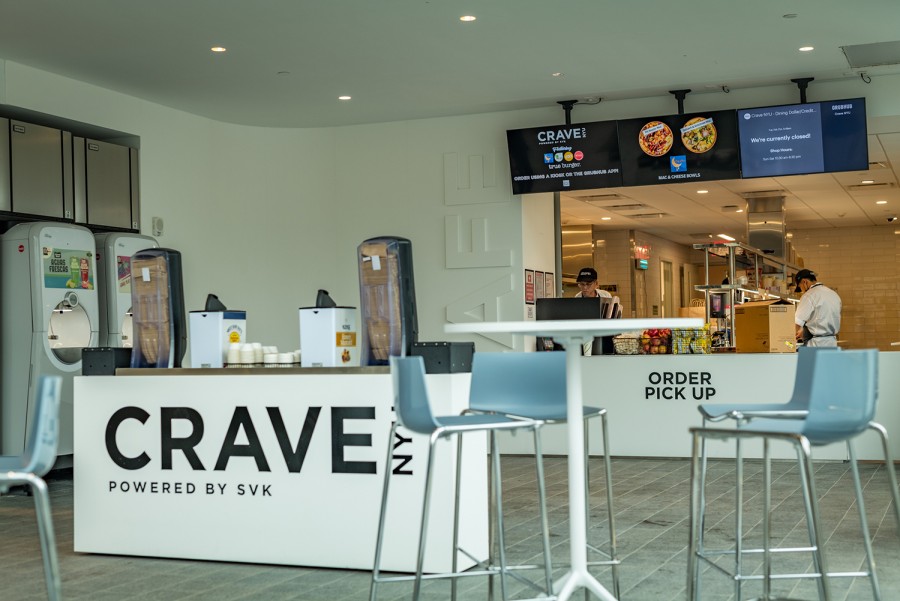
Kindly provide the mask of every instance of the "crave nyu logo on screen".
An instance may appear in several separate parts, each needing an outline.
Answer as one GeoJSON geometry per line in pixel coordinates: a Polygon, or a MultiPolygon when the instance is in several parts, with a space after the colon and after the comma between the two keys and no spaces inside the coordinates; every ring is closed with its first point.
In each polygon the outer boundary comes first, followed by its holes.
{"type": "Polygon", "coordinates": [[[614,121],[573,125],[553,126],[507,131],[507,137],[513,190],[514,194],[611,187],[621,185],[620,164],[617,144],[616,125],[614,121]]]}

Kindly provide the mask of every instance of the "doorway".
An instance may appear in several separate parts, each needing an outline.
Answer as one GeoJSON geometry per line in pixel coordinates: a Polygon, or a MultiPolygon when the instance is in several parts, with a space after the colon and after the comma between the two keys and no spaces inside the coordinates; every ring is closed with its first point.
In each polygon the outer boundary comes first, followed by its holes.
{"type": "Polygon", "coordinates": [[[661,308],[661,317],[673,317],[675,312],[674,310],[673,285],[673,262],[660,260],[661,271],[660,275],[661,279],[660,284],[661,296],[660,300],[661,308]]]}

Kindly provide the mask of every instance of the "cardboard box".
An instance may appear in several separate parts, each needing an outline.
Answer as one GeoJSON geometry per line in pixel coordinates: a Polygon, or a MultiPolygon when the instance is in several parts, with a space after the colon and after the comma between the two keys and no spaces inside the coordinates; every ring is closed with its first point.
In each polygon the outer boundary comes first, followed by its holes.
{"type": "Polygon", "coordinates": [[[299,308],[301,360],[301,367],[354,367],[360,365],[360,351],[358,342],[356,309],[352,307],[336,307],[332,308],[299,308]]]}
{"type": "Polygon", "coordinates": [[[191,311],[189,315],[191,364],[195,368],[220,368],[225,366],[230,343],[246,343],[246,311],[234,310],[224,311],[191,311]]]}
{"type": "Polygon", "coordinates": [[[706,318],[706,311],[705,306],[692,306],[690,307],[682,307],[678,309],[678,317],[689,318],[695,318],[693,317],[704,319],[706,318]]]}
{"type": "Polygon", "coordinates": [[[744,303],[735,306],[735,322],[734,327],[736,352],[749,353],[792,353],[796,351],[795,323],[794,325],[795,309],[794,304],[784,300],[768,300],[744,303]]]}

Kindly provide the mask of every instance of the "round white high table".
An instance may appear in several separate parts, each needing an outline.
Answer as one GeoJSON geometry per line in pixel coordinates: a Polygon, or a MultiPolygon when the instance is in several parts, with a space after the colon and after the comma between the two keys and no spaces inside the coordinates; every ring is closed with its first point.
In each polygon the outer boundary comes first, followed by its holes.
{"type": "MultiPolygon", "coordinates": [[[[581,350],[583,343],[598,336],[608,336],[634,330],[669,328],[697,328],[703,325],[703,320],[698,318],[663,318],[659,319],[640,319],[490,322],[446,324],[445,333],[458,334],[462,333],[483,334],[509,333],[552,338],[565,346],[566,354],[567,409],[570,550],[571,566],[568,572],[553,585],[558,601],[566,601],[578,588],[586,588],[603,601],[616,601],[615,597],[587,570],[586,520],[584,466],[583,399],[582,391],[581,350]]],[[[602,368],[603,362],[597,361],[598,368],[602,368]]]]}

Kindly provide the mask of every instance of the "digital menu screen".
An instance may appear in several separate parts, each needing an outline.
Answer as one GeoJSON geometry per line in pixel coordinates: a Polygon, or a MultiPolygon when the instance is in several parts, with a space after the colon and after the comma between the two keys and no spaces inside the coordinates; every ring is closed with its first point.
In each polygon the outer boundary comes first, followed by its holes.
{"type": "Polygon", "coordinates": [[[571,125],[561,125],[507,131],[507,136],[513,194],[562,191],[622,186],[621,165],[617,141],[616,121],[606,121],[571,125]]]}
{"type": "Polygon", "coordinates": [[[857,170],[868,170],[868,155],[865,102],[864,98],[737,110],[743,177],[747,178],[857,170]]]}
{"type": "Polygon", "coordinates": [[[736,179],[740,177],[739,157],[735,111],[725,110],[624,120],[618,121],[619,146],[621,155],[623,184],[627,186],[660,184],[729,179],[736,179]]]}

